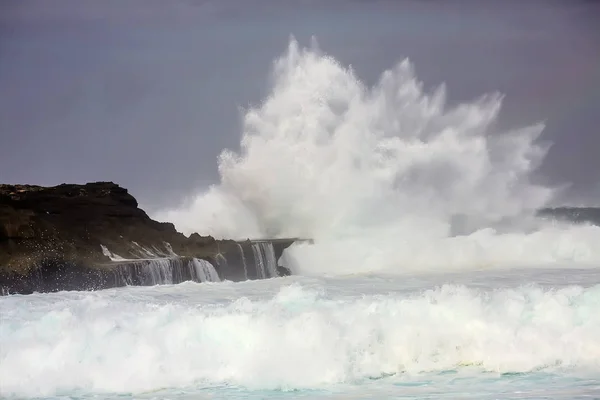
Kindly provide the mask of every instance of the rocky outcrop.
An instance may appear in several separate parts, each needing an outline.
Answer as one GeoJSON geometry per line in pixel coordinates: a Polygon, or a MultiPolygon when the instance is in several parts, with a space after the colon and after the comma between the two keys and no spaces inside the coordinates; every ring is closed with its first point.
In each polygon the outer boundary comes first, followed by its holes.
{"type": "Polygon", "coordinates": [[[571,222],[576,223],[588,223],[600,226],[600,207],[557,207],[555,208],[546,208],[539,211],[538,216],[545,218],[549,218],[571,222]]]}
{"type": "Polygon", "coordinates": [[[225,279],[235,281],[270,277],[290,272],[277,265],[277,260],[294,239],[237,242],[230,240],[216,240],[211,237],[194,234],[189,237],[177,232],[173,224],[154,221],[139,207],[135,198],[125,189],[111,182],[99,182],[82,185],[65,184],[54,187],[45,187],[26,185],[0,185],[0,292],[29,293],[35,291],[76,290],[92,290],[132,284],[176,283],[188,280],[204,280],[225,279]],[[208,265],[213,268],[218,277],[211,277],[208,265]]]}

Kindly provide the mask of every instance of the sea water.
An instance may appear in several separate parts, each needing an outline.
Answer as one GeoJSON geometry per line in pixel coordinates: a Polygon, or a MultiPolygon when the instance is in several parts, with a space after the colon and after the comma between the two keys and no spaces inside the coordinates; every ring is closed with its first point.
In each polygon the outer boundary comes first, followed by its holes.
{"type": "Polygon", "coordinates": [[[550,204],[558,190],[537,184],[531,176],[546,155],[542,123],[503,132],[496,130],[503,96],[491,93],[464,104],[448,104],[444,85],[428,93],[408,59],[383,72],[378,83],[368,88],[351,69],[321,51],[315,43],[305,49],[292,39],[286,54],[274,61],[271,91],[261,104],[244,112],[240,151],[225,150],[219,158],[220,182],[153,217],[174,222],[179,230],[230,238],[303,237],[314,241],[292,245],[278,262],[289,268],[295,276],[239,283],[222,282],[122,288],[103,291],[1,296],[0,301],[0,392],[7,398],[145,398],[149,399],[254,398],[436,398],[461,399],[534,398],[600,398],[600,226],[574,225],[534,218],[535,211],[550,204]]]}
{"type": "Polygon", "coordinates": [[[600,398],[600,273],[597,269],[548,269],[483,272],[405,277],[390,276],[292,277],[236,283],[192,283],[147,287],[130,287],[100,291],[5,296],[0,299],[0,392],[5,398],[142,398],[146,399],[379,398],[410,399],[435,398],[457,399],[540,398],[566,399],[600,398]]]}

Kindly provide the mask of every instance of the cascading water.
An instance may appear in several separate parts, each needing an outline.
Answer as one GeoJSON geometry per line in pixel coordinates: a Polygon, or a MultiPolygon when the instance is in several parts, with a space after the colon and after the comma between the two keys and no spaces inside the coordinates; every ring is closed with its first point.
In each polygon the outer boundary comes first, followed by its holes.
{"type": "Polygon", "coordinates": [[[177,258],[158,258],[156,259],[130,260],[126,263],[118,265],[115,269],[115,277],[118,285],[136,286],[138,285],[149,286],[178,283],[184,280],[175,278],[175,275],[180,275],[183,268],[183,263],[181,259],[177,258]]]}
{"type": "Polygon", "coordinates": [[[153,259],[144,264],[143,269],[144,285],[173,284],[173,265],[170,259],[153,259]]]}
{"type": "Polygon", "coordinates": [[[248,274],[247,263],[242,245],[239,243],[237,243],[237,246],[239,250],[240,254],[240,258],[241,258],[244,270],[244,276],[247,281],[248,279],[248,274]]]}
{"type": "Polygon", "coordinates": [[[166,258],[147,260],[130,260],[127,263],[119,265],[115,270],[115,277],[117,286],[149,286],[181,283],[186,281],[205,282],[220,282],[219,276],[213,265],[208,261],[201,259],[187,259],[179,257],[172,258],[166,258]]]}
{"type": "Polygon", "coordinates": [[[255,266],[258,279],[264,279],[268,277],[267,272],[265,265],[265,260],[261,252],[261,248],[256,244],[252,244],[252,248],[255,262],[255,266]]]}
{"type": "Polygon", "coordinates": [[[277,276],[277,262],[275,258],[274,248],[271,242],[257,242],[252,244],[252,247],[254,255],[257,272],[258,277],[263,279],[277,276]]]}
{"type": "Polygon", "coordinates": [[[539,266],[544,263],[600,265],[600,227],[561,225],[535,219],[532,214],[553,199],[556,190],[533,183],[529,177],[546,155],[546,147],[537,142],[544,128],[540,124],[506,132],[497,132],[494,127],[501,108],[502,96],[494,93],[455,107],[447,106],[444,85],[428,94],[416,78],[411,63],[405,60],[384,73],[374,87],[366,87],[354,74],[315,46],[302,50],[293,39],[286,54],[275,62],[272,92],[265,101],[245,113],[240,153],[225,150],[219,157],[220,181],[185,207],[161,213],[157,218],[175,222],[179,229],[188,232],[197,231],[217,237],[312,237],[316,243],[296,245],[286,251],[295,273],[305,274],[375,272],[397,273],[539,266]]]}
{"type": "Polygon", "coordinates": [[[261,247],[261,250],[266,262],[265,264],[269,275],[269,277],[273,277],[277,276],[277,262],[272,242],[261,242],[257,244],[261,247]]]}
{"type": "Polygon", "coordinates": [[[199,282],[220,282],[219,276],[217,272],[212,264],[206,260],[202,259],[193,258],[192,261],[196,272],[196,276],[199,282]]]}
{"type": "Polygon", "coordinates": [[[220,269],[226,269],[229,267],[228,262],[228,261],[225,256],[221,253],[220,252],[216,254],[215,258],[214,258],[217,265],[220,269]]]}
{"type": "Polygon", "coordinates": [[[133,271],[135,270],[135,266],[128,264],[123,264],[125,265],[120,265],[116,267],[114,271],[115,277],[115,282],[117,286],[133,286],[135,283],[133,275],[133,271]]]}

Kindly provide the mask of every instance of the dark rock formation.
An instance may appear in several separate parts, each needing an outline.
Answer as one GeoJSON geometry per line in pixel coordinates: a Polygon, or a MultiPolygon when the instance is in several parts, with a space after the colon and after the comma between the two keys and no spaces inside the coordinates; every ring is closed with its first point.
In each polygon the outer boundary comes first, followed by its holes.
{"type": "Polygon", "coordinates": [[[217,279],[238,280],[265,278],[287,273],[277,262],[286,247],[292,244],[294,239],[253,242],[218,241],[211,237],[194,234],[189,237],[177,232],[173,224],[154,221],[141,209],[133,196],[125,189],[111,182],[99,182],[82,185],[65,184],[54,187],[45,187],[25,185],[0,185],[0,292],[25,293],[64,290],[92,290],[127,285],[140,285],[162,283],[177,283],[187,280],[211,280],[206,260],[218,275],[217,279]]]}
{"type": "Polygon", "coordinates": [[[548,208],[540,210],[538,214],[540,217],[556,219],[576,223],[589,223],[600,226],[600,207],[559,207],[555,208],[548,208]]]}

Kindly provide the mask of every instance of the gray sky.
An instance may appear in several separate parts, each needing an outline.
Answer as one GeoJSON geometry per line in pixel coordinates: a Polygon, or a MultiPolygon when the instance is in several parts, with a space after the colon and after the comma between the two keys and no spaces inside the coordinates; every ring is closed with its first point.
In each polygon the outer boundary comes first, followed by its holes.
{"type": "Polygon", "coordinates": [[[305,0],[186,0],[168,2],[156,0],[1,0],[0,5],[0,182],[43,184],[112,180],[126,187],[149,209],[177,203],[181,196],[218,180],[216,157],[224,147],[237,148],[240,136],[238,107],[258,102],[265,93],[271,61],[285,50],[291,33],[304,45],[315,34],[322,48],[343,62],[352,64],[360,77],[372,84],[382,71],[408,55],[416,65],[417,75],[430,87],[446,81],[451,101],[466,100],[497,89],[507,95],[501,123],[510,126],[543,120],[548,124],[545,137],[554,143],[539,176],[551,183],[573,183],[568,200],[600,206],[600,3],[591,1],[565,1],[305,0]]]}

